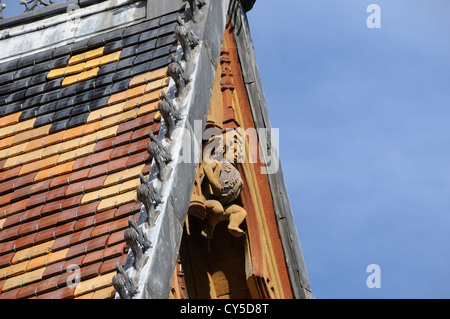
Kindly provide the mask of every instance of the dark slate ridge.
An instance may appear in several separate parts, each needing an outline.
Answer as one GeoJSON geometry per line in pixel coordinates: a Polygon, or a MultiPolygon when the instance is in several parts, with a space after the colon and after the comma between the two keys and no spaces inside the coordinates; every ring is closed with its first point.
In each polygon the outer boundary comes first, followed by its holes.
{"type": "Polygon", "coordinates": [[[5,116],[22,111],[19,121],[25,121],[36,117],[35,127],[52,124],[50,133],[85,124],[90,112],[106,106],[110,96],[128,89],[129,83],[134,76],[166,66],[170,63],[170,55],[176,50],[177,42],[174,32],[177,23],[175,19],[184,12],[179,11],[161,17],[80,41],[61,47],[0,64],[0,116],[5,116]],[[71,56],[98,48],[105,46],[104,55],[121,50],[120,61],[102,66],[95,78],[62,88],[63,77],[52,80],[47,80],[47,75],[50,70],[67,66],[71,56]]]}

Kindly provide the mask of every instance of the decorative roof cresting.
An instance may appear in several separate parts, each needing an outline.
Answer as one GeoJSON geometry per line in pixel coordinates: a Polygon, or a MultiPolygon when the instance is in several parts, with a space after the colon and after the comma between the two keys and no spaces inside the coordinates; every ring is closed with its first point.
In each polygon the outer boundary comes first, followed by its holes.
{"type": "MultiPolygon", "coordinates": [[[[25,6],[25,11],[23,12],[27,12],[32,11],[37,8],[40,4],[46,7],[50,6],[54,4],[54,0],[50,0],[47,2],[43,0],[20,0],[20,4],[25,6]]],[[[2,4],[0,7],[0,19],[3,19],[2,11],[6,8],[6,4],[2,4]]],[[[1,0],[0,0],[0,2],[1,4],[1,0]]]]}

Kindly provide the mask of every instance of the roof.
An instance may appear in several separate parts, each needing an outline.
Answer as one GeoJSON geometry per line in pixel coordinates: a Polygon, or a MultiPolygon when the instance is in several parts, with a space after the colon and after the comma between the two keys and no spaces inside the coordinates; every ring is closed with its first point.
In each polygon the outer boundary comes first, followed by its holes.
{"type": "Polygon", "coordinates": [[[83,297],[106,298],[115,296],[111,281],[116,272],[116,263],[125,264],[128,249],[124,239],[124,230],[129,227],[129,217],[137,220],[142,206],[137,199],[136,188],[140,183],[139,174],[149,174],[151,167],[151,158],[146,150],[150,131],[158,135],[160,124],[155,116],[157,104],[168,85],[167,67],[170,62],[170,54],[176,50],[177,43],[174,31],[180,12],[176,11],[139,23],[131,24],[65,45],[57,46],[18,58],[0,61],[0,298],[64,298],[83,297]],[[74,276],[75,269],[82,283],[77,287],[69,285],[74,276]]]}

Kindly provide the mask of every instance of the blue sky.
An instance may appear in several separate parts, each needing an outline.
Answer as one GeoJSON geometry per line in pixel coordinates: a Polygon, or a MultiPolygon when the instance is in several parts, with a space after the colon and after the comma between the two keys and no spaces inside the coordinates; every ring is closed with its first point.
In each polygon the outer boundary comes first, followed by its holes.
{"type": "Polygon", "coordinates": [[[248,15],[272,125],[280,129],[280,156],[312,289],[316,298],[449,298],[450,226],[450,2],[443,0],[419,1],[301,0],[259,1],[248,15]],[[369,29],[366,24],[368,4],[377,3],[381,9],[381,29],[369,29]],[[377,263],[381,269],[381,289],[368,289],[366,267],[377,263]]]}
{"type": "MultiPolygon", "coordinates": [[[[286,181],[312,289],[316,298],[449,298],[450,262],[450,121],[450,2],[446,0],[372,0],[290,0],[268,1],[258,0],[249,16],[250,24],[272,125],[280,130],[280,153],[286,181]],[[381,269],[381,289],[369,289],[366,285],[366,266],[377,263],[381,269]],[[369,29],[366,24],[368,4],[377,3],[381,9],[381,29],[369,29]]],[[[18,0],[3,0],[8,6],[3,15],[8,16],[24,11],[18,0]]]]}

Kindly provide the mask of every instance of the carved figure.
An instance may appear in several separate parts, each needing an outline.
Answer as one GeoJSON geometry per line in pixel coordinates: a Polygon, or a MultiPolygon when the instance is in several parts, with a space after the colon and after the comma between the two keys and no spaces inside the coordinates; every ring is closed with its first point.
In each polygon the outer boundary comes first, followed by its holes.
{"type": "Polygon", "coordinates": [[[167,138],[171,139],[172,134],[176,127],[177,122],[181,120],[182,119],[181,115],[178,111],[171,107],[171,105],[166,101],[162,101],[158,103],[158,109],[164,119],[167,126],[167,138]]]}
{"type": "Polygon", "coordinates": [[[193,48],[199,44],[199,38],[194,34],[192,30],[189,30],[185,23],[180,19],[182,18],[178,18],[178,22],[181,24],[175,28],[175,33],[178,40],[183,50],[183,55],[182,60],[185,61],[189,61],[190,59],[191,53],[193,48]]]}
{"type": "Polygon", "coordinates": [[[121,299],[130,299],[139,292],[136,286],[125,271],[124,270],[122,266],[121,267],[119,263],[116,263],[116,268],[117,274],[113,277],[112,282],[113,285],[115,289],[118,293],[121,299]]]}
{"type": "Polygon", "coordinates": [[[168,67],[167,73],[174,81],[176,85],[177,91],[177,95],[179,95],[187,84],[188,84],[190,80],[188,76],[185,73],[182,67],[179,62],[175,61],[177,62],[172,62],[168,67]]]}
{"type": "Polygon", "coordinates": [[[145,261],[144,253],[147,249],[151,248],[151,243],[147,237],[134,221],[129,217],[129,222],[130,228],[125,231],[124,236],[126,243],[129,245],[133,252],[134,260],[134,265],[133,263],[134,268],[138,270],[141,269],[145,261]]]}
{"type": "MultiPolygon", "coordinates": [[[[234,164],[224,159],[217,159],[212,152],[204,152],[204,157],[200,169],[200,179],[202,187],[202,194],[207,213],[206,224],[201,234],[206,238],[211,239],[215,228],[218,222],[225,219],[229,219],[228,230],[233,236],[238,237],[245,235],[245,233],[239,226],[245,219],[247,214],[244,208],[234,203],[240,194],[243,187],[243,181],[239,173],[234,164]]],[[[214,136],[206,145],[210,144],[215,138],[214,136]]]]}
{"type": "Polygon", "coordinates": [[[147,223],[150,228],[154,227],[156,220],[160,213],[159,211],[155,210],[155,205],[162,203],[161,195],[159,193],[148,180],[148,179],[144,177],[142,173],[140,175],[141,184],[137,188],[137,196],[138,200],[142,202],[146,210],[147,214],[147,223]]]}
{"type": "Polygon", "coordinates": [[[161,146],[154,142],[152,142],[148,145],[147,150],[148,152],[155,160],[156,165],[158,169],[158,178],[161,182],[165,182],[169,177],[171,173],[172,169],[171,167],[167,165],[171,160],[170,156],[167,156],[168,152],[163,146],[161,149],[161,146]]]}

